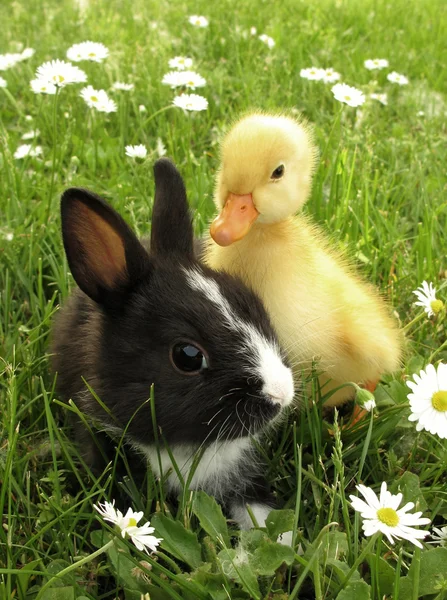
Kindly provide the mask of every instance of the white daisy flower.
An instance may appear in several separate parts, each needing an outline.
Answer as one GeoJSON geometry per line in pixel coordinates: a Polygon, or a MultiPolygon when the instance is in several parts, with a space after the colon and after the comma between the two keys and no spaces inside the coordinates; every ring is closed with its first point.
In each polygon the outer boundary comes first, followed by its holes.
{"type": "Polygon", "coordinates": [[[47,61],[36,70],[36,77],[38,80],[45,81],[61,88],[72,83],[76,83],[85,82],[87,79],[85,72],[70,63],[59,60],[47,61]]]}
{"type": "Polygon", "coordinates": [[[125,515],[120,511],[114,507],[114,500],[112,503],[106,502],[94,506],[98,513],[106,520],[112,523],[120,529],[123,538],[128,535],[134,544],[139,550],[148,552],[149,549],[156,553],[157,547],[162,540],[152,535],[156,529],[150,526],[150,522],[145,523],[143,526],[138,527],[138,523],[143,516],[143,512],[134,512],[130,507],[125,515]]]}
{"type": "Polygon", "coordinates": [[[90,108],[94,108],[100,112],[104,112],[108,113],[117,111],[117,106],[115,102],[109,98],[105,90],[96,90],[90,85],[81,90],[80,95],[85,101],[90,108]]]}
{"type": "Polygon", "coordinates": [[[109,50],[101,43],[86,41],[81,43],[75,44],[68,49],[66,55],[68,59],[77,62],[85,60],[91,61],[99,63],[106,59],[109,55],[109,50]]]}
{"type": "Polygon", "coordinates": [[[168,64],[171,69],[175,69],[181,71],[192,68],[193,62],[192,58],[180,56],[173,57],[175,58],[169,60],[168,64]]]}
{"type": "Polygon", "coordinates": [[[146,158],[147,154],[147,148],[142,144],[138,144],[140,145],[129,145],[125,147],[125,155],[131,158],[138,158],[142,159],[146,158]]]}
{"type": "Polygon", "coordinates": [[[7,241],[12,241],[14,238],[14,234],[11,232],[6,232],[2,234],[2,238],[6,240],[7,241]]]}
{"type": "Polygon", "coordinates": [[[183,86],[183,77],[182,79],[183,72],[179,71],[172,71],[165,74],[162,80],[162,84],[164,85],[168,85],[172,88],[183,86]]]}
{"type": "Polygon", "coordinates": [[[387,76],[388,81],[401,85],[406,85],[410,82],[409,81],[407,77],[394,71],[390,73],[387,76]]]}
{"type": "Polygon", "coordinates": [[[48,81],[41,79],[35,79],[30,82],[31,89],[35,94],[41,93],[53,95],[56,94],[57,88],[54,84],[48,82],[48,81]]]}
{"type": "Polygon", "coordinates": [[[6,53],[8,54],[0,55],[0,71],[8,70],[14,66],[19,62],[20,58],[19,60],[20,55],[18,54],[6,53]]]}
{"type": "Polygon", "coordinates": [[[359,512],[364,520],[362,525],[365,536],[369,537],[378,532],[383,533],[392,545],[395,539],[406,539],[422,549],[422,545],[419,540],[425,538],[430,532],[417,530],[413,527],[430,523],[430,519],[421,517],[422,511],[410,514],[407,512],[415,507],[413,502],[408,503],[398,510],[403,497],[401,493],[394,495],[387,491],[387,485],[384,481],[381,486],[379,499],[373,490],[363,485],[356,485],[357,490],[365,497],[366,502],[355,496],[350,496],[351,503],[354,509],[359,512]]]}
{"type": "Polygon", "coordinates": [[[352,107],[356,107],[362,105],[365,101],[365,97],[363,93],[359,90],[355,88],[342,83],[338,83],[333,86],[331,90],[336,100],[347,104],[352,107]]]}
{"type": "Polygon", "coordinates": [[[323,74],[322,81],[326,83],[332,83],[336,81],[340,80],[341,76],[339,72],[334,71],[334,69],[330,68],[326,68],[328,69],[323,69],[323,74]]]}
{"type": "Polygon", "coordinates": [[[166,147],[165,147],[161,138],[157,138],[156,149],[157,154],[160,158],[161,157],[165,156],[167,152],[166,147]]]}
{"type": "Polygon", "coordinates": [[[33,139],[39,135],[40,135],[40,130],[36,129],[37,130],[32,130],[28,132],[23,134],[21,137],[22,140],[29,140],[33,139]]]}
{"type": "Polygon", "coordinates": [[[257,33],[257,28],[253,26],[253,27],[250,28],[250,34],[251,36],[255,36],[257,33]]]}
{"type": "Polygon", "coordinates": [[[42,147],[40,146],[33,147],[33,146],[28,144],[24,144],[19,146],[13,155],[15,159],[20,159],[24,158],[28,156],[32,157],[36,157],[42,154],[42,147]]]}
{"type": "Polygon", "coordinates": [[[121,82],[115,82],[114,84],[113,82],[112,88],[115,90],[130,91],[134,89],[134,84],[130,84],[121,82]]]}
{"type": "Polygon", "coordinates": [[[184,94],[175,97],[173,101],[173,105],[188,111],[202,111],[208,109],[208,103],[207,99],[199,95],[193,94],[184,94]]]}
{"type": "Polygon", "coordinates": [[[274,47],[275,46],[275,42],[272,37],[269,36],[265,34],[262,34],[258,36],[258,39],[268,46],[270,49],[274,47]]]}
{"type": "Polygon", "coordinates": [[[387,59],[379,59],[375,58],[377,59],[369,59],[364,61],[364,66],[369,70],[373,70],[386,68],[390,65],[387,59]]]}
{"type": "Polygon", "coordinates": [[[4,78],[0,77],[0,88],[6,88],[7,86],[7,82],[4,78]]]}
{"type": "Polygon", "coordinates": [[[209,21],[203,16],[193,15],[188,18],[189,23],[197,27],[201,28],[205,28],[209,25],[209,21]]]}
{"type": "Polygon", "coordinates": [[[194,89],[198,87],[202,87],[206,85],[206,80],[196,72],[187,70],[188,71],[173,71],[168,73],[163,77],[162,84],[171,86],[171,88],[180,87],[185,87],[190,89],[194,89]]]}
{"type": "Polygon", "coordinates": [[[325,77],[325,71],[326,70],[315,67],[311,67],[309,68],[305,68],[300,70],[300,77],[310,80],[314,80],[316,81],[321,80],[325,77]]]}
{"type": "Polygon", "coordinates": [[[432,536],[433,540],[431,543],[435,543],[443,547],[447,547],[447,524],[445,527],[439,528],[434,527],[433,530],[432,536]]]}
{"type": "Polygon", "coordinates": [[[31,48],[26,48],[21,52],[20,57],[20,61],[23,61],[28,59],[32,57],[35,53],[36,52],[35,49],[31,48]]]}
{"type": "Polygon", "coordinates": [[[34,118],[30,115],[26,115],[25,118],[26,121],[32,121],[33,119],[34,118]]]}
{"type": "Polygon", "coordinates": [[[442,439],[447,439],[447,364],[440,363],[436,369],[432,364],[428,365],[425,370],[421,370],[419,375],[415,374],[413,376],[414,381],[407,381],[407,385],[412,391],[408,396],[409,401],[412,414],[408,417],[410,421],[417,421],[416,430],[419,431],[424,430],[428,431],[434,435],[438,435],[442,439]]]}
{"type": "Polygon", "coordinates": [[[139,107],[138,108],[140,113],[143,113],[147,111],[146,107],[144,106],[146,105],[139,105],[139,107]]]}
{"type": "Polygon", "coordinates": [[[433,316],[438,314],[444,307],[444,303],[440,300],[436,298],[436,288],[434,287],[432,282],[423,281],[422,286],[418,287],[415,291],[411,292],[416,295],[418,299],[418,302],[413,303],[417,306],[423,307],[428,316],[433,316]]]}
{"type": "Polygon", "coordinates": [[[386,106],[388,105],[388,101],[387,94],[385,93],[371,93],[370,96],[371,99],[379,101],[382,104],[386,106]]]}

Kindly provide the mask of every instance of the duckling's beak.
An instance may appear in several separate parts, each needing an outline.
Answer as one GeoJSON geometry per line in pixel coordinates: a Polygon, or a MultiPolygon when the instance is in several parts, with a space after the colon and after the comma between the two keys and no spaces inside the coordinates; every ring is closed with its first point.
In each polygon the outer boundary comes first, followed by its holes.
{"type": "Polygon", "coordinates": [[[241,239],[247,234],[256,218],[258,217],[259,213],[253,203],[252,194],[237,195],[230,192],[221,212],[212,223],[210,229],[210,233],[214,241],[221,246],[227,246],[241,239]]]}

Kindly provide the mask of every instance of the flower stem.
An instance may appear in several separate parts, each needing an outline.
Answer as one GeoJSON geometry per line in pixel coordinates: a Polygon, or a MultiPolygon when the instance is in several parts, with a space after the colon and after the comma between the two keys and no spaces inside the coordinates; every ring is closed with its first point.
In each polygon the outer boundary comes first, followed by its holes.
{"type": "Polygon", "coordinates": [[[405,332],[410,329],[413,325],[422,320],[425,316],[425,312],[421,312],[421,313],[408,323],[402,328],[402,331],[405,332]]]}
{"type": "Polygon", "coordinates": [[[64,577],[68,573],[79,568],[79,567],[88,562],[89,562],[101,554],[107,551],[114,543],[114,539],[113,539],[93,553],[75,562],[64,569],[49,579],[43,586],[38,593],[35,600],[40,600],[42,596],[44,591],[49,588],[52,583],[57,579],[64,577]]]}
{"type": "Polygon", "coordinates": [[[428,360],[428,364],[431,364],[436,355],[445,348],[447,347],[447,340],[445,340],[431,355],[428,360]]]}
{"type": "Polygon", "coordinates": [[[353,564],[351,568],[347,574],[341,586],[337,590],[335,594],[330,597],[335,597],[349,584],[351,577],[358,567],[364,560],[366,556],[371,550],[373,546],[378,538],[380,534],[376,534],[372,536],[372,537],[361,553],[353,564]]]}
{"type": "Polygon", "coordinates": [[[420,552],[421,554],[420,548],[416,547],[412,563],[412,566],[414,566],[413,581],[412,596],[412,600],[418,600],[419,596],[419,591],[420,569],[420,552]]]}
{"type": "Polygon", "coordinates": [[[54,185],[56,166],[57,144],[57,105],[59,93],[59,88],[57,88],[54,100],[53,109],[53,151],[52,166],[51,177],[50,190],[48,199],[47,212],[45,222],[48,223],[50,215],[53,193],[54,189],[54,185]]]}
{"type": "Polygon", "coordinates": [[[175,106],[171,104],[169,105],[164,107],[160,109],[154,113],[145,120],[142,125],[143,128],[152,120],[157,116],[165,111],[175,107],[175,106]]]}

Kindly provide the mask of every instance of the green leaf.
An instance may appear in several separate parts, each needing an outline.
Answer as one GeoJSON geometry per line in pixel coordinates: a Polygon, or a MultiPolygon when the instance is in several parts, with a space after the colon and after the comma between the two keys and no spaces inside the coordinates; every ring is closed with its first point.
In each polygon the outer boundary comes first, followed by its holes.
{"type": "Polygon", "coordinates": [[[133,597],[130,592],[137,592],[140,594],[146,588],[144,581],[139,580],[132,572],[135,567],[135,561],[131,559],[130,551],[126,544],[118,538],[115,537],[114,544],[107,549],[107,555],[112,565],[113,570],[118,581],[127,591],[126,594],[126,599],[130,598],[133,600],[133,597]]]}
{"type": "MultiPolygon", "coordinates": [[[[420,567],[418,597],[438,593],[442,590],[447,592],[447,548],[435,548],[430,550],[421,552],[420,557],[420,567]]],[[[414,575],[416,567],[414,559],[406,577],[401,578],[400,583],[399,595],[403,598],[410,597],[414,586],[414,575]]]]}
{"type": "Polygon", "coordinates": [[[290,566],[294,561],[294,551],[290,546],[286,546],[279,543],[269,541],[265,541],[260,545],[250,557],[249,562],[257,576],[273,576],[278,568],[284,563],[290,566]]]}
{"type": "Polygon", "coordinates": [[[378,560],[376,555],[371,553],[367,557],[371,572],[373,569],[378,578],[380,587],[380,592],[386,595],[390,595],[394,592],[395,570],[384,558],[380,557],[378,560]]]}
{"type": "Polygon", "coordinates": [[[198,518],[201,526],[209,535],[213,540],[227,546],[231,545],[228,533],[227,523],[220,506],[215,499],[209,496],[204,491],[199,491],[194,493],[192,505],[192,511],[198,518]]]}
{"type": "Polygon", "coordinates": [[[46,590],[41,597],[41,600],[75,600],[75,588],[72,586],[67,586],[63,587],[52,587],[46,590]]]}
{"type": "Polygon", "coordinates": [[[24,597],[28,588],[29,581],[32,575],[25,571],[29,571],[38,570],[38,568],[41,564],[41,559],[37,559],[23,565],[22,571],[16,575],[17,583],[17,588],[24,597]]]}
{"type": "MultiPolygon", "coordinates": [[[[346,577],[350,570],[350,566],[346,562],[331,558],[326,561],[325,565],[331,579],[335,576],[340,584],[345,581],[346,577]]],[[[350,578],[350,582],[354,582],[360,580],[360,576],[358,571],[354,571],[350,578]]]]}
{"type": "MultiPolygon", "coordinates": [[[[325,564],[328,560],[333,559],[339,560],[342,557],[348,553],[348,546],[347,537],[345,533],[334,530],[330,530],[324,534],[319,543],[320,563],[325,564]]],[[[304,559],[307,561],[311,559],[317,549],[317,541],[314,541],[306,550],[304,554],[304,559]]]]}
{"type": "Polygon", "coordinates": [[[249,562],[249,555],[240,545],[237,550],[233,549],[223,549],[218,555],[222,571],[225,576],[240,583],[253,599],[259,600],[261,596],[256,575],[249,562]]]}
{"type": "MultiPolygon", "coordinates": [[[[61,559],[57,559],[49,563],[46,569],[47,574],[51,577],[55,576],[70,565],[68,561],[61,559]]],[[[58,577],[52,584],[52,588],[58,587],[59,588],[75,584],[76,580],[75,573],[76,572],[72,571],[65,574],[62,578],[58,577]]]]}
{"type": "Polygon", "coordinates": [[[188,531],[180,521],[175,521],[161,514],[155,514],[151,520],[151,525],[155,528],[157,535],[162,538],[161,547],[178,559],[187,564],[194,570],[202,564],[201,547],[198,541],[196,534],[191,531],[188,531]]]}
{"type": "Polygon", "coordinates": [[[420,489],[420,485],[418,476],[410,471],[406,471],[394,484],[391,489],[402,493],[404,502],[414,502],[416,511],[425,511],[427,508],[427,504],[420,489]]]}
{"type": "Polygon", "coordinates": [[[228,600],[230,588],[229,583],[225,576],[221,573],[213,573],[209,572],[210,565],[208,564],[200,568],[192,574],[193,580],[198,582],[202,586],[204,587],[213,600],[228,600]]]}
{"type": "Polygon", "coordinates": [[[371,596],[370,594],[371,590],[370,586],[362,580],[360,581],[356,581],[351,583],[343,590],[337,595],[336,600],[370,600],[371,596]]]}
{"type": "Polygon", "coordinates": [[[266,526],[268,534],[273,541],[276,541],[279,535],[286,532],[292,531],[294,526],[294,511],[290,509],[286,509],[282,510],[272,510],[269,514],[266,520],[266,526]]]}

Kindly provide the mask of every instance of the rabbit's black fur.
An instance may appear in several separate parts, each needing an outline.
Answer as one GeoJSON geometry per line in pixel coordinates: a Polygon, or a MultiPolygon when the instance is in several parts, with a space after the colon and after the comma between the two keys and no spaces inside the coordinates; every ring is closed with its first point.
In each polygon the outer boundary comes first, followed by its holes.
{"type": "MultiPolygon", "coordinates": [[[[85,190],[72,188],[63,194],[61,206],[63,240],[70,268],[79,287],[63,308],[55,326],[53,348],[58,391],[65,400],[72,398],[82,411],[95,420],[111,435],[120,435],[127,426],[126,441],[148,457],[155,472],[160,475],[149,398],[153,383],[157,424],[185,479],[197,450],[204,452],[191,485],[215,495],[242,525],[248,524],[244,507],[246,501],[260,506],[259,519],[266,513],[267,490],[249,436],[259,434],[293,398],[293,383],[268,317],[258,297],[234,277],[210,270],[195,259],[192,224],[182,178],[172,163],[162,158],[154,166],[156,188],[149,253],[125,222],[105,201],[85,190]],[[182,361],[190,348],[203,353],[202,368],[193,374],[179,370],[174,364],[177,350],[182,361]],[[107,412],[88,390],[83,378],[107,407],[107,412]],[[179,343],[190,344],[185,350],[179,343]]],[[[95,462],[93,441],[82,434],[82,446],[87,460],[95,462]]],[[[167,480],[171,490],[180,490],[180,483],[175,473],[167,480]]],[[[168,453],[161,448],[163,470],[171,468],[168,453]]]]}

